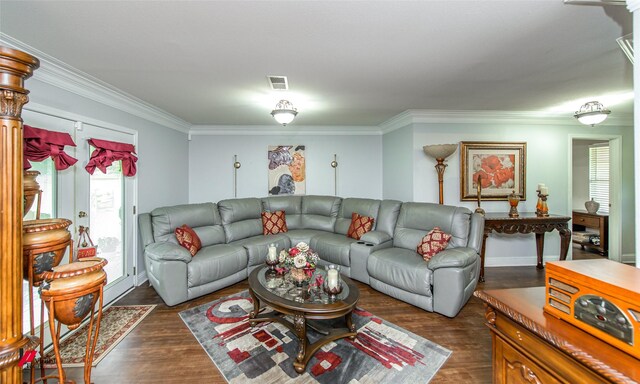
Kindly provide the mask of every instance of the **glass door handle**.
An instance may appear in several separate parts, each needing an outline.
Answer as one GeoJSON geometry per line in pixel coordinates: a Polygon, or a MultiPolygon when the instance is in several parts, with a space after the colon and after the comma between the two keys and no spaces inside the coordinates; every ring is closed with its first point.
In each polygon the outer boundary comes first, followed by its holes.
{"type": "Polygon", "coordinates": [[[84,211],[79,211],[78,217],[81,218],[87,217],[87,213],[84,211]]]}

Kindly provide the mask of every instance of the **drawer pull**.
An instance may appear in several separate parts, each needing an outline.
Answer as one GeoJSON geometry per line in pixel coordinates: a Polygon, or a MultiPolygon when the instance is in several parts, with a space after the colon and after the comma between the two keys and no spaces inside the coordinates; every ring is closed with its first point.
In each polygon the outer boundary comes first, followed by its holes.
{"type": "Polygon", "coordinates": [[[519,370],[522,377],[526,382],[533,384],[542,384],[542,382],[532,370],[525,365],[519,362],[516,362],[513,364],[514,368],[519,370]]]}

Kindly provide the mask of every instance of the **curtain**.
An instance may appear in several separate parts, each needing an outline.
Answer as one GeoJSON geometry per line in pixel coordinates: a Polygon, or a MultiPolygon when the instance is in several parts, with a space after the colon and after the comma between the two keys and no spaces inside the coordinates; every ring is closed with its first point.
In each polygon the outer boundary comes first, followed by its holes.
{"type": "Polygon", "coordinates": [[[85,168],[92,175],[97,167],[99,169],[106,174],[106,168],[115,161],[122,160],[122,171],[125,176],[134,176],[136,173],[136,166],[137,158],[134,154],[136,149],[133,144],[122,143],[92,138],[88,140],[89,144],[96,148],[92,153],[89,161],[85,168]]]}
{"type": "Polygon", "coordinates": [[[23,128],[23,169],[30,169],[31,165],[30,161],[44,161],[48,156],[52,158],[56,170],[64,170],[75,164],[78,160],[64,152],[64,146],[76,146],[69,134],[64,132],[56,132],[24,125],[23,128]]]}

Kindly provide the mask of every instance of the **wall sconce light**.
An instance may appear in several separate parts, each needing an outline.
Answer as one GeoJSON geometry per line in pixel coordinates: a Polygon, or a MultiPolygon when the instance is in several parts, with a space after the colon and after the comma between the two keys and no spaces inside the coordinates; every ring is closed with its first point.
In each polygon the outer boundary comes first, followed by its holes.
{"type": "Polygon", "coordinates": [[[439,204],[443,204],[443,177],[447,164],[444,163],[444,160],[453,154],[458,148],[458,144],[438,144],[434,145],[427,145],[422,148],[425,154],[435,159],[438,162],[435,166],[438,175],[439,191],[439,204]]]}
{"type": "Polygon", "coordinates": [[[585,125],[595,126],[595,125],[603,122],[611,112],[611,111],[607,109],[600,103],[596,101],[588,102],[580,107],[579,111],[575,112],[574,117],[581,123],[585,125]]]}
{"type": "Polygon", "coordinates": [[[334,159],[330,164],[331,166],[334,170],[334,195],[337,196],[337,166],[338,168],[337,156],[338,155],[334,154],[334,159]]]}
{"type": "Polygon", "coordinates": [[[234,171],[234,197],[237,197],[237,172],[240,167],[241,167],[241,163],[237,160],[237,155],[234,155],[234,161],[233,165],[234,171]]]}
{"type": "Polygon", "coordinates": [[[280,100],[277,104],[275,108],[271,113],[271,114],[277,122],[285,126],[293,121],[298,112],[296,108],[294,108],[292,103],[286,100],[280,100]]]}

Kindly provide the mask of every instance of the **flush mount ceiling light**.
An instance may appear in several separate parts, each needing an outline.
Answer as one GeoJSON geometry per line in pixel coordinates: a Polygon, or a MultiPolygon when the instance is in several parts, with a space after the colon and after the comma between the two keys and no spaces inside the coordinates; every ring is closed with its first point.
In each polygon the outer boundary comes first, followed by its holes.
{"type": "Polygon", "coordinates": [[[294,108],[292,103],[286,100],[280,100],[277,104],[275,108],[271,113],[271,114],[277,122],[285,126],[290,123],[294,119],[298,112],[297,112],[296,108],[294,108]]]}
{"type": "Polygon", "coordinates": [[[581,106],[579,111],[575,112],[574,117],[577,118],[579,122],[585,125],[589,125],[593,126],[600,123],[604,121],[611,112],[611,111],[607,109],[600,103],[596,101],[588,102],[581,106]]]}

